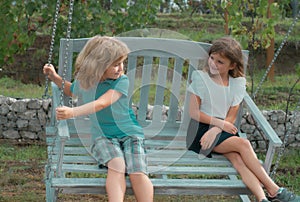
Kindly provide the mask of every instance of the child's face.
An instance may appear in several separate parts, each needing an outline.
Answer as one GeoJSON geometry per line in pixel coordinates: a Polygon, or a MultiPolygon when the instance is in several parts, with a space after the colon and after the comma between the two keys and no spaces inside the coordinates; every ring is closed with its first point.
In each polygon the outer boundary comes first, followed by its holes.
{"type": "Polygon", "coordinates": [[[225,57],[218,53],[212,53],[209,57],[208,61],[209,69],[210,73],[214,75],[217,74],[228,74],[228,71],[234,68],[234,66],[229,59],[225,57]]]}
{"type": "Polygon", "coordinates": [[[120,60],[114,63],[113,65],[106,69],[106,71],[105,71],[101,80],[112,79],[118,79],[123,73],[123,65],[124,67],[123,63],[126,58],[127,57],[125,57],[120,60]]]}

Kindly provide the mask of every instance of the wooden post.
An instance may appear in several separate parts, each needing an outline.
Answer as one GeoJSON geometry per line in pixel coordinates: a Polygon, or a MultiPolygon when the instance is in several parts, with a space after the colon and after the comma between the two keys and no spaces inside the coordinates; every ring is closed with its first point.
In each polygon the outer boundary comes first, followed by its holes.
{"type": "MultiPolygon", "coordinates": [[[[267,49],[266,62],[266,66],[269,67],[269,64],[270,66],[272,60],[274,57],[274,37],[272,38],[270,38],[270,45],[267,49]]],[[[275,68],[274,64],[273,64],[268,74],[268,79],[269,79],[273,82],[274,82],[275,68]]],[[[271,5],[274,1],[275,0],[268,0],[268,5],[267,18],[272,18],[272,15],[270,7],[271,5]]]]}
{"type": "Polygon", "coordinates": [[[226,36],[227,35],[229,35],[229,26],[228,25],[229,21],[228,17],[229,17],[227,6],[224,11],[224,17],[225,23],[224,28],[226,36]]]}

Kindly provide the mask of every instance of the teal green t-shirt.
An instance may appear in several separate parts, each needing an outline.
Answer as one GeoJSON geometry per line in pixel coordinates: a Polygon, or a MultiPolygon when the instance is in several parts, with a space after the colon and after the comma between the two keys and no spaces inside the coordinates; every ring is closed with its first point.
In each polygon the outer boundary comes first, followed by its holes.
{"type": "Polygon", "coordinates": [[[99,111],[94,114],[89,115],[91,121],[93,138],[99,137],[103,135],[109,138],[122,138],[126,136],[133,136],[144,137],[143,131],[142,127],[138,123],[134,113],[129,103],[128,93],[129,83],[128,77],[126,75],[122,75],[121,77],[115,80],[109,79],[99,83],[95,88],[87,90],[80,88],[79,81],[75,80],[72,84],[71,89],[72,93],[81,97],[83,103],[87,103],[93,101],[97,99],[110,89],[116,90],[122,94],[119,100],[107,107],[99,111]]]}

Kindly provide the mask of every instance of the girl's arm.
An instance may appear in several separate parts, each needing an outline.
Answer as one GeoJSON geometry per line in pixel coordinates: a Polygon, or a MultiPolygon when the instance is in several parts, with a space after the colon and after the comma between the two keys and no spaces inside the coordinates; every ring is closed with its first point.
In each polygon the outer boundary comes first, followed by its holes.
{"type": "Polygon", "coordinates": [[[58,120],[67,119],[74,117],[92,114],[105,108],[109,106],[118,100],[122,95],[123,94],[115,90],[110,89],[104,94],[96,100],[80,106],[72,108],[68,107],[58,107],[56,110],[56,115],[58,120]]]}
{"type": "Polygon", "coordinates": [[[233,124],[235,123],[237,116],[239,108],[240,105],[235,105],[237,106],[230,107],[230,108],[226,116],[225,120],[233,124]]]}
{"type": "Polygon", "coordinates": [[[208,115],[204,113],[199,110],[199,106],[201,105],[201,101],[200,97],[194,94],[191,94],[190,101],[190,111],[189,111],[191,118],[192,118],[200,122],[207,124],[214,125],[214,127],[210,128],[202,137],[200,140],[200,144],[201,144],[203,150],[209,149],[212,145],[215,140],[216,136],[224,130],[225,131],[232,134],[236,134],[238,131],[234,124],[233,123],[235,122],[238,111],[239,106],[238,105],[230,108],[225,119],[226,120],[222,120],[208,115]]]}
{"type": "Polygon", "coordinates": [[[191,93],[190,100],[190,106],[189,111],[191,118],[202,123],[213,125],[219,128],[221,133],[222,129],[223,130],[229,133],[235,134],[237,132],[237,128],[233,125],[238,109],[238,105],[236,109],[236,107],[230,108],[230,109],[225,120],[220,119],[208,115],[199,110],[199,106],[201,105],[201,101],[200,97],[196,95],[191,93]]]}
{"type": "MultiPolygon", "coordinates": [[[[58,74],[56,72],[53,65],[51,64],[45,64],[43,69],[43,73],[60,88],[62,88],[62,77],[58,74]]],[[[64,94],[68,96],[72,96],[72,93],[70,89],[71,85],[71,82],[65,80],[64,89],[64,94]]]]}

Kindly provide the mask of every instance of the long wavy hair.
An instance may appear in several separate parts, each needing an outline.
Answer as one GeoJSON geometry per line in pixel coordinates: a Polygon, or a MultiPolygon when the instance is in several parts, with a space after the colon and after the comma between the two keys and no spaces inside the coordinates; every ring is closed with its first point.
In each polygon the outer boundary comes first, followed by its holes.
{"type": "Polygon", "coordinates": [[[88,41],[77,57],[75,64],[75,75],[76,79],[80,82],[80,86],[84,89],[89,89],[95,86],[101,79],[106,69],[110,67],[116,62],[127,56],[130,51],[126,44],[117,39],[113,37],[103,36],[97,35],[88,40],[88,41]]]}
{"type": "MultiPolygon", "coordinates": [[[[229,70],[229,75],[233,77],[233,78],[240,77],[244,76],[244,68],[243,63],[244,65],[242,50],[240,43],[234,39],[230,37],[223,37],[213,41],[211,48],[210,46],[209,55],[209,56],[214,53],[217,53],[227,58],[231,61],[231,64],[236,64],[236,68],[229,70]]],[[[206,71],[210,71],[208,69],[208,65],[206,65],[206,71]]]]}

